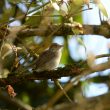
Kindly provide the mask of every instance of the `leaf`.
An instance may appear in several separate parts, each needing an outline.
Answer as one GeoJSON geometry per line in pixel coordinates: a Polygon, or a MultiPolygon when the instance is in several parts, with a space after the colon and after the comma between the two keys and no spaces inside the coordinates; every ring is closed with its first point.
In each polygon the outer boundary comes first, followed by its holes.
{"type": "Polygon", "coordinates": [[[55,23],[62,23],[63,22],[63,18],[60,14],[60,11],[59,13],[56,9],[52,14],[53,18],[52,16],[52,22],[55,23]],[[56,15],[58,16],[55,16],[56,15]]]}
{"type": "Polygon", "coordinates": [[[56,9],[58,12],[60,9],[60,8],[56,1],[52,0],[50,0],[51,3],[55,10],[56,9]]]}
{"type": "MultiPolygon", "coordinates": [[[[84,0],[71,0],[70,4],[74,6],[82,6],[80,5],[84,4],[84,0]]],[[[74,7],[73,6],[73,8],[74,8],[74,7]]]]}
{"type": "Polygon", "coordinates": [[[16,11],[15,7],[16,8],[13,4],[10,8],[4,8],[4,12],[2,13],[0,19],[1,17],[0,22],[1,23],[9,22],[10,17],[11,19],[11,21],[14,17],[18,18],[17,17],[23,16],[24,13],[19,9],[18,9],[17,13],[16,11]]]}
{"type": "Polygon", "coordinates": [[[76,16],[74,16],[74,21],[77,22],[81,23],[82,25],[83,22],[82,13],[80,13],[76,16]]]}
{"type": "Polygon", "coordinates": [[[0,18],[0,23],[2,23],[7,22],[12,15],[13,15],[13,10],[14,12],[13,8],[8,8],[10,9],[5,9],[3,14],[2,15],[1,20],[0,18]]]}
{"type": "Polygon", "coordinates": [[[28,18],[25,24],[28,25],[35,26],[39,26],[40,23],[42,19],[41,12],[36,12],[36,13],[28,17],[28,18]]]}
{"type": "Polygon", "coordinates": [[[88,81],[83,81],[81,85],[83,94],[84,94],[85,96],[88,91],[90,86],[90,82],[88,81]]]}
{"type": "Polygon", "coordinates": [[[10,2],[14,4],[19,3],[23,0],[7,0],[10,2]]]}
{"type": "Polygon", "coordinates": [[[68,48],[66,44],[67,43],[65,43],[63,48],[61,61],[62,64],[68,64],[69,52],[68,48]]]}
{"type": "Polygon", "coordinates": [[[104,6],[101,2],[100,0],[95,0],[94,2],[96,3],[99,9],[100,9],[104,16],[108,17],[107,11],[106,10],[104,6]]]}
{"type": "Polygon", "coordinates": [[[62,53],[61,62],[61,64],[72,64],[73,62],[73,60],[70,55],[68,43],[68,38],[65,38],[64,45],[62,53]]]}
{"type": "Polygon", "coordinates": [[[86,49],[87,50],[83,40],[79,37],[78,36],[77,40],[80,45],[84,46],[85,50],[86,53],[86,49]]]}
{"type": "Polygon", "coordinates": [[[66,16],[64,15],[68,15],[68,10],[69,12],[70,7],[68,3],[69,2],[62,2],[64,3],[60,4],[60,11],[61,15],[66,16]]]}

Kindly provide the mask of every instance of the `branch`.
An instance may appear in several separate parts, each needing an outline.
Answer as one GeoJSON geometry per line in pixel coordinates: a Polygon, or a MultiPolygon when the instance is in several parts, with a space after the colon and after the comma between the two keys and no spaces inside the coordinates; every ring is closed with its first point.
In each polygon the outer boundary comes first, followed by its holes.
{"type": "Polygon", "coordinates": [[[71,30],[77,30],[75,29],[79,30],[79,34],[82,35],[90,35],[88,34],[95,35],[101,35],[107,38],[110,38],[110,25],[106,24],[108,23],[104,23],[101,25],[82,25],[82,27],[81,27],[78,25],[71,24],[69,23],[65,23],[65,24],[61,26],[62,25],[49,25],[47,30],[45,27],[45,26],[41,28],[27,28],[23,30],[21,30],[18,34],[18,36],[22,38],[31,36],[46,36],[50,35],[53,31],[58,29],[58,28],[60,29],[53,34],[56,36],[58,35],[59,36],[71,35],[75,35],[75,33],[71,30]],[[62,28],[59,28],[60,27],[62,28]]]}
{"type": "Polygon", "coordinates": [[[63,77],[72,76],[74,77],[82,73],[84,69],[85,68],[80,69],[80,67],[69,65],[65,66],[67,67],[61,68],[56,69],[58,70],[47,71],[39,72],[33,71],[33,73],[27,74],[26,74],[27,72],[26,70],[25,73],[22,73],[26,75],[24,75],[15,76],[14,74],[9,75],[8,78],[1,78],[0,81],[0,86],[4,86],[8,84],[13,85],[17,83],[18,85],[18,83],[22,83],[24,81],[29,81],[38,80],[53,79],[57,79],[63,77]]]}
{"type": "Polygon", "coordinates": [[[63,77],[69,77],[69,76],[73,77],[81,75],[85,75],[85,74],[87,75],[91,73],[96,72],[103,71],[110,68],[110,63],[108,60],[107,62],[96,65],[93,65],[95,66],[91,69],[88,67],[81,68],[81,66],[77,66],[77,64],[72,65],[68,65],[63,68],[58,68],[57,70],[49,71],[38,72],[34,71],[33,73],[27,74],[25,74],[26,72],[24,74],[26,75],[21,76],[23,75],[16,76],[13,74],[9,75],[8,78],[1,78],[0,81],[0,86],[4,86],[9,84],[12,85],[16,84],[21,83],[24,81],[30,81],[37,80],[52,79],[57,79],[63,77]]]}
{"type": "MultiPolygon", "coordinates": [[[[108,109],[109,110],[110,109],[110,105],[109,102],[110,96],[109,92],[106,94],[101,95],[96,97],[89,98],[85,98],[82,94],[77,91],[75,95],[75,96],[80,94],[80,99],[79,97],[77,98],[76,96],[74,100],[77,100],[77,102],[73,101],[75,102],[73,104],[67,103],[61,103],[57,105],[55,105],[55,106],[50,108],[50,109],[55,110],[99,110],[100,107],[100,110],[107,110],[108,109]],[[106,107],[105,105],[106,103],[106,107]]],[[[42,110],[41,108],[40,110],[42,110]]]]}
{"type": "Polygon", "coordinates": [[[77,33],[73,33],[75,32],[71,30],[77,30],[80,36],[81,35],[101,35],[107,38],[110,38],[110,25],[109,25],[106,23],[104,23],[100,25],[84,25],[80,26],[79,24],[74,24],[66,23],[62,25],[53,25],[53,24],[46,26],[49,28],[45,28],[45,26],[43,26],[39,28],[37,27],[31,28],[28,26],[22,25],[24,26],[10,27],[8,29],[0,28],[1,33],[0,34],[0,39],[1,39],[5,36],[3,36],[7,29],[7,37],[11,38],[11,37],[15,36],[16,37],[14,34],[13,36],[13,32],[15,35],[16,33],[17,37],[23,38],[25,37],[38,36],[48,36],[52,34],[53,37],[53,35],[56,36],[61,36],[70,35],[74,35],[77,33]]]}

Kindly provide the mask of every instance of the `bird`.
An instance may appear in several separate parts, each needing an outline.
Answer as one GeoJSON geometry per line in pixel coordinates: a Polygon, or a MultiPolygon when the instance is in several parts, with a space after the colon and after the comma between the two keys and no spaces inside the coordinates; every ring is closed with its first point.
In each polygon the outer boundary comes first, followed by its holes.
{"type": "MultiPolygon", "coordinates": [[[[61,45],[57,43],[52,43],[50,47],[48,49],[41,53],[41,54],[37,60],[36,63],[35,71],[38,72],[46,71],[50,71],[56,69],[59,65],[62,53],[62,51],[63,45],[61,45]]],[[[64,94],[71,103],[72,103],[72,101],[69,97],[66,92],[63,88],[60,83],[57,79],[52,79],[63,92],[64,94]]]]}
{"type": "Polygon", "coordinates": [[[38,72],[44,71],[47,70],[48,71],[53,70],[59,66],[57,65],[59,65],[62,53],[61,51],[63,46],[64,45],[60,45],[56,43],[52,43],[50,47],[48,48],[50,49],[45,50],[47,51],[42,52],[38,59],[37,58],[35,70],[38,72]]]}

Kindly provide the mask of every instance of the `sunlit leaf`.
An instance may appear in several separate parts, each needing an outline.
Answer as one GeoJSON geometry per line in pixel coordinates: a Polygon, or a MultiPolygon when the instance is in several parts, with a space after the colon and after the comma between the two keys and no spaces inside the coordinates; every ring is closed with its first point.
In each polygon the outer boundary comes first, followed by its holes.
{"type": "Polygon", "coordinates": [[[59,11],[60,9],[56,2],[51,4],[53,5],[53,7],[57,10],[59,11]]]}
{"type": "Polygon", "coordinates": [[[55,9],[59,11],[60,9],[60,8],[55,0],[50,0],[51,3],[54,8],[55,9]]]}
{"type": "Polygon", "coordinates": [[[76,16],[74,16],[74,21],[77,22],[78,22],[82,24],[83,23],[82,14],[83,13],[80,13],[76,16]]]}
{"type": "Polygon", "coordinates": [[[61,63],[63,64],[67,64],[68,63],[68,59],[69,53],[68,48],[65,44],[63,50],[62,54],[61,63]]]}
{"type": "Polygon", "coordinates": [[[82,8],[83,3],[84,4],[83,0],[75,0],[71,1],[71,3],[69,5],[70,9],[69,7],[69,15],[70,13],[72,17],[73,16],[79,13],[80,13],[80,12],[82,8]]]}
{"type": "Polygon", "coordinates": [[[75,4],[74,5],[80,6],[85,2],[82,0],[74,0],[71,2],[75,4]]]}
{"type": "Polygon", "coordinates": [[[99,9],[100,9],[104,16],[108,17],[107,10],[106,10],[104,5],[102,4],[100,0],[95,0],[94,2],[96,3],[99,9]]]}
{"type": "Polygon", "coordinates": [[[79,37],[77,39],[78,43],[84,47],[85,49],[86,52],[86,47],[83,40],[79,37]]]}
{"type": "Polygon", "coordinates": [[[65,16],[66,15],[67,15],[70,8],[69,4],[67,3],[69,2],[63,2],[60,6],[60,11],[61,15],[65,16]]]}
{"type": "Polygon", "coordinates": [[[52,17],[53,15],[52,20],[55,24],[56,23],[62,23],[63,22],[63,18],[58,11],[54,10],[56,11],[54,11],[52,17]],[[57,16],[56,17],[56,15],[57,15],[57,16]]]}
{"type": "Polygon", "coordinates": [[[69,51],[68,42],[66,38],[65,41],[62,54],[61,63],[62,64],[69,64],[73,63],[73,60],[70,55],[69,51]]]}
{"type": "Polygon", "coordinates": [[[83,81],[82,84],[82,90],[84,96],[89,89],[90,82],[88,81],[83,81]]]}

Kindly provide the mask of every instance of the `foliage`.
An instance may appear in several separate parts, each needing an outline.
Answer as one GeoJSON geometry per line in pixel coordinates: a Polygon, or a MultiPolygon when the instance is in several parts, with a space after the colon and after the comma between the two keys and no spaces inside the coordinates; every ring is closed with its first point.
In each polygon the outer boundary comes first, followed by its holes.
{"type": "MultiPolygon", "coordinates": [[[[11,80],[6,82],[9,82],[0,87],[0,93],[2,91],[8,96],[12,98],[19,99],[23,102],[34,107],[46,104],[49,106],[52,106],[59,103],[68,101],[65,96],[61,97],[63,94],[61,90],[58,91],[59,88],[48,79],[44,80],[37,79],[39,80],[33,79],[36,77],[31,77],[33,80],[27,82],[25,81],[26,75],[32,74],[35,68],[37,59],[38,59],[42,52],[46,50],[53,42],[61,43],[64,47],[62,51],[62,56],[61,61],[59,66],[64,67],[68,70],[68,65],[74,65],[77,71],[83,72],[73,77],[69,76],[67,81],[61,82],[62,86],[64,86],[65,90],[71,98],[74,97],[72,100],[75,102],[78,94],[76,96],[77,90],[80,95],[85,91],[89,89],[90,82],[97,82],[99,79],[92,78],[90,77],[88,82],[84,73],[90,73],[98,71],[108,69],[108,66],[103,66],[107,68],[103,68],[102,66],[100,70],[95,63],[96,58],[94,54],[89,56],[86,61],[81,60],[77,61],[73,57],[70,46],[73,45],[68,41],[72,38],[76,39],[78,46],[82,46],[85,50],[86,55],[88,54],[86,46],[84,43],[83,38],[78,36],[80,34],[84,34],[83,25],[83,19],[82,14],[84,11],[91,10],[90,4],[96,4],[100,11],[104,17],[108,18],[108,14],[106,8],[100,0],[43,0],[2,0],[0,3],[0,61],[0,81],[6,79],[8,80],[8,77],[13,76],[19,77],[23,79],[21,83],[10,85],[11,80]],[[63,27],[67,22],[68,26],[72,25],[71,32],[72,30],[73,35],[68,35],[70,34],[59,36],[55,36],[55,33],[59,32],[60,34],[60,29],[63,29],[63,27]],[[27,32],[22,37],[19,33],[22,31],[27,32]],[[35,35],[37,32],[44,36],[35,35]],[[58,26],[59,27],[54,29],[53,26],[58,26]],[[82,78],[82,83],[79,82],[82,78]],[[25,30],[30,30],[30,34],[28,31],[25,30]],[[73,86],[75,86],[75,91],[73,86]],[[81,91],[82,87],[84,89],[81,91]]],[[[0,109],[5,108],[16,109],[12,107],[14,106],[9,106],[9,103],[5,104],[1,99],[0,102],[0,109]]],[[[17,81],[16,79],[13,79],[13,83],[17,81]]],[[[18,103],[19,107],[24,106],[18,103]]],[[[107,58],[110,55],[106,55],[107,58]]],[[[57,72],[61,70],[59,68],[57,72]]],[[[4,100],[7,101],[0,95],[4,100]]],[[[72,70],[71,68],[71,72],[73,72],[72,70]]],[[[105,80],[109,79],[105,78],[105,80]]]]}

